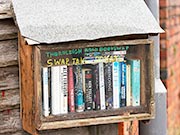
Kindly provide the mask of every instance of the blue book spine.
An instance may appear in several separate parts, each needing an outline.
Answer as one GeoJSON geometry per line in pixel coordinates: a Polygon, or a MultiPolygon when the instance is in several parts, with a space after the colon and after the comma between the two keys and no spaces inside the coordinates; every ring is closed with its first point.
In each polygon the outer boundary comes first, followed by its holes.
{"type": "Polygon", "coordinates": [[[121,99],[120,103],[122,104],[119,106],[123,107],[126,106],[126,63],[125,62],[121,62],[121,90],[120,90],[121,92],[120,96],[121,95],[120,101],[121,99]]]}
{"type": "Polygon", "coordinates": [[[84,111],[84,96],[82,82],[82,66],[80,65],[76,65],[73,67],[74,69],[73,68],[74,72],[74,78],[75,94],[75,100],[76,108],[76,112],[80,112],[84,111]]]}
{"type": "Polygon", "coordinates": [[[132,105],[135,106],[140,106],[140,60],[136,59],[137,60],[129,60],[129,62],[131,66],[131,80],[132,96],[132,105]]]}
{"type": "Polygon", "coordinates": [[[120,108],[120,63],[118,62],[113,62],[112,65],[112,71],[113,85],[113,108],[120,108]]]}

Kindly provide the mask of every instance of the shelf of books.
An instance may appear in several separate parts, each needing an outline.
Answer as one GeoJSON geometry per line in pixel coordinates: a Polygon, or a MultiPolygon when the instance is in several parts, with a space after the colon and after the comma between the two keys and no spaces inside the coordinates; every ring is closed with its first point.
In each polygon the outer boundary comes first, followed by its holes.
{"type": "Polygon", "coordinates": [[[36,129],[41,130],[63,128],[112,123],[116,123],[122,121],[132,120],[136,119],[141,120],[153,118],[154,114],[154,83],[153,42],[150,40],[144,39],[142,40],[107,41],[75,42],[50,45],[40,45],[32,47],[33,58],[32,63],[34,63],[33,70],[34,96],[32,108],[34,111],[34,118],[36,122],[36,129]]]}

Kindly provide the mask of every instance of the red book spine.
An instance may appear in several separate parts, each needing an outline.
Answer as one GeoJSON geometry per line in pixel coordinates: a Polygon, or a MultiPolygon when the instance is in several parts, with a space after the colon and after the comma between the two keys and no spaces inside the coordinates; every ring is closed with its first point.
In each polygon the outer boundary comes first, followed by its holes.
{"type": "Polygon", "coordinates": [[[69,95],[68,100],[69,108],[69,112],[75,112],[75,108],[74,97],[74,81],[73,70],[73,66],[69,66],[68,69],[68,94],[69,92],[68,97],[69,95]]]}

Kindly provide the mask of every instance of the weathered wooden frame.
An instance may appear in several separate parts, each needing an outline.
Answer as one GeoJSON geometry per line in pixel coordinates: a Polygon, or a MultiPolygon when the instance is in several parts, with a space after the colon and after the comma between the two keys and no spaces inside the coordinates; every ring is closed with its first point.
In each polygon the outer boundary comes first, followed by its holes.
{"type": "Polygon", "coordinates": [[[124,121],[137,120],[144,120],[153,118],[155,113],[154,94],[154,54],[153,52],[154,48],[153,41],[146,39],[130,40],[126,40],[94,41],[84,41],[64,43],[60,43],[49,45],[43,44],[31,46],[26,43],[23,37],[19,36],[19,59],[20,71],[21,101],[21,116],[22,120],[23,128],[30,133],[34,134],[38,134],[38,130],[56,129],[61,128],[66,128],[82,126],[94,125],[101,124],[116,123],[124,121]],[[41,51],[55,49],[61,49],[65,47],[67,49],[88,47],[111,46],[109,45],[138,45],[136,55],[140,55],[140,57],[145,64],[143,64],[141,72],[141,81],[143,82],[143,86],[141,88],[144,92],[144,97],[150,97],[147,99],[142,99],[143,105],[136,107],[127,107],[114,110],[103,110],[86,112],[78,113],[67,114],[59,116],[54,116],[44,117],[42,114],[42,106],[41,75],[41,51]],[[147,45],[147,47],[143,47],[143,45],[147,45]],[[144,85],[148,82],[148,86],[144,85]]]}

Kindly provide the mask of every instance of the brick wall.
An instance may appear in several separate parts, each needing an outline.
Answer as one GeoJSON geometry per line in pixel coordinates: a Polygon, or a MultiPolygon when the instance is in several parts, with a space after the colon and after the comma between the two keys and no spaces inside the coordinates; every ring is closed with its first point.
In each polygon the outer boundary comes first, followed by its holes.
{"type": "Polygon", "coordinates": [[[168,134],[171,135],[180,135],[180,0],[160,0],[160,22],[161,26],[165,31],[166,32],[160,35],[160,40],[161,70],[161,78],[163,81],[167,89],[167,101],[168,121],[168,134]]]}

